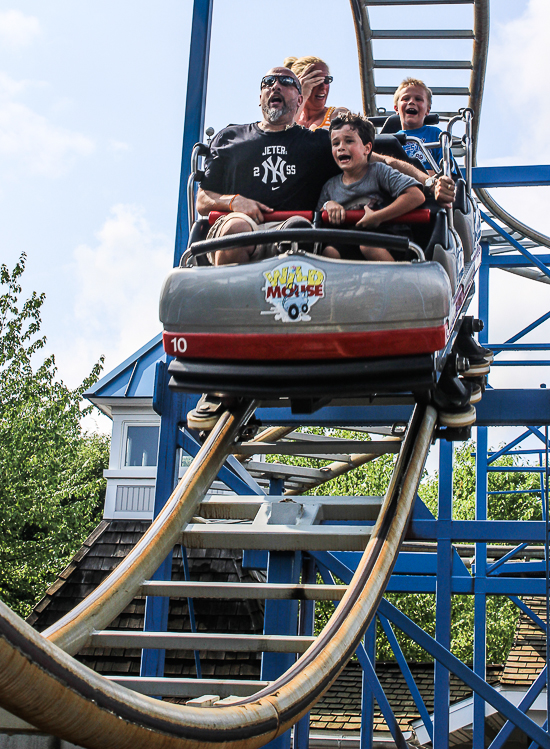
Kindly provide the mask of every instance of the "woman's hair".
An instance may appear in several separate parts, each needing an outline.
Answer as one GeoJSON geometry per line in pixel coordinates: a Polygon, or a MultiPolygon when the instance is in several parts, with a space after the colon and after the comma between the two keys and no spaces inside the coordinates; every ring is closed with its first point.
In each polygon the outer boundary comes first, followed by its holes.
{"type": "Polygon", "coordinates": [[[400,96],[404,89],[410,86],[415,86],[419,87],[423,89],[426,95],[429,107],[431,108],[432,104],[432,91],[421,79],[410,77],[403,80],[396,90],[394,94],[394,105],[397,106],[398,105],[400,96]]]}
{"type": "Polygon", "coordinates": [[[329,71],[329,67],[321,58],[314,56],[305,56],[300,58],[294,57],[289,57],[285,58],[283,65],[291,70],[299,77],[310,64],[323,64],[329,71]]]}

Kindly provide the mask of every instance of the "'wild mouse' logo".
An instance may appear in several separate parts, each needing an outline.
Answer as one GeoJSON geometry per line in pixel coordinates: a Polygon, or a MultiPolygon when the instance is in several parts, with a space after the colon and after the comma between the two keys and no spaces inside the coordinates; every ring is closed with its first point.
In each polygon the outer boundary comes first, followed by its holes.
{"type": "Polygon", "coordinates": [[[287,261],[280,264],[271,270],[262,273],[265,280],[263,288],[265,299],[271,306],[270,311],[263,311],[262,314],[275,314],[275,320],[286,322],[311,321],[310,311],[315,303],[324,296],[326,277],[325,272],[306,262],[287,261]]]}

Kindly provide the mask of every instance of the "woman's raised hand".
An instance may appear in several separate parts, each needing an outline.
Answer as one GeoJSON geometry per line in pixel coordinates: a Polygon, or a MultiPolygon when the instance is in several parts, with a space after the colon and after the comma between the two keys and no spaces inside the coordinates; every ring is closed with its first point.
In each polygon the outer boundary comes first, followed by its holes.
{"type": "Polygon", "coordinates": [[[300,83],[302,87],[302,94],[305,102],[311,94],[314,88],[324,82],[325,75],[322,71],[314,70],[316,64],[310,64],[299,77],[300,83]]]}

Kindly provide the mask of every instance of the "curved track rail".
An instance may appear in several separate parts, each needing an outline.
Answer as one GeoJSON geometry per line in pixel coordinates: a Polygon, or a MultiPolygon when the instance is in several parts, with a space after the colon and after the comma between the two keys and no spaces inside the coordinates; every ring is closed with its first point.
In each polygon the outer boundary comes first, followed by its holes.
{"type": "Polygon", "coordinates": [[[42,636],[0,603],[0,705],[44,731],[91,749],[225,747],[259,747],[287,730],[313,705],[332,684],[357,647],[381,599],[404,535],[436,423],[436,411],[431,407],[416,407],[377,521],[359,567],[337,611],[313,645],[284,675],[256,694],[227,706],[200,708],[165,703],[143,696],[102,678],[69,656],[80,648],[97,627],[105,626],[130,600],[173,545],[229,453],[241,426],[252,412],[252,401],[235,414],[226,413],[140,544],[83,603],[42,636]]]}

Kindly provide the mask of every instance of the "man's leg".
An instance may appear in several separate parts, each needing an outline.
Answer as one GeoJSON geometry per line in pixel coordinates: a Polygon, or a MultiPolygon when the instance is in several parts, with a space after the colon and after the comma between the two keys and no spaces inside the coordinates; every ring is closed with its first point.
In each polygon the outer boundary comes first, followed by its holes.
{"type": "Polygon", "coordinates": [[[384,248],[373,247],[367,246],[361,246],[360,248],[361,252],[365,258],[370,261],[376,261],[395,262],[395,261],[391,254],[384,248]]]}
{"type": "MultiPolygon", "coordinates": [[[[220,250],[215,253],[214,262],[215,265],[236,264],[249,263],[255,248],[254,244],[249,246],[237,247],[226,250],[220,250]]],[[[229,216],[223,224],[217,236],[221,237],[233,234],[252,232],[253,228],[247,220],[238,216],[233,217],[229,216]]]]}

